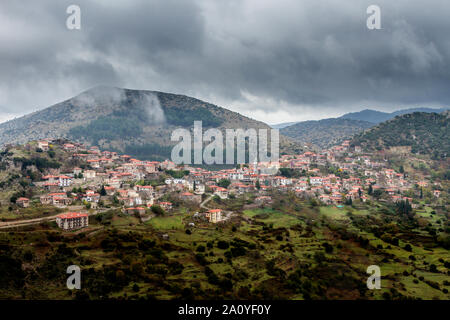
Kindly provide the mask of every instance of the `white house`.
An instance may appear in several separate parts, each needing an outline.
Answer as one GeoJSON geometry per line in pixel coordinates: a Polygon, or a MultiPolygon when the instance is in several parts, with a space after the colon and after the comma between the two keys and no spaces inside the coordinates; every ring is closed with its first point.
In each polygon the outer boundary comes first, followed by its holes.
{"type": "Polygon", "coordinates": [[[220,222],[222,219],[222,210],[220,209],[212,209],[205,213],[206,218],[210,221],[208,222],[215,223],[220,222]]]}
{"type": "Polygon", "coordinates": [[[323,181],[322,177],[310,177],[310,184],[313,186],[317,186],[322,185],[323,181]]]}
{"type": "Polygon", "coordinates": [[[64,175],[60,175],[62,176],[59,176],[59,180],[58,185],[61,187],[66,187],[70,186],[72,182],[72,178],[64,175]]]}

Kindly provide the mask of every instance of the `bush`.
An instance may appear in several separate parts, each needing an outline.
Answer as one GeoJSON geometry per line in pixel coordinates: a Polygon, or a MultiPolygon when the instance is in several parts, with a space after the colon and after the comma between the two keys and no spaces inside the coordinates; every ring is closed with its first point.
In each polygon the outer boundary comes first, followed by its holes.
{"type": "Polygon", "coordinates": [[[224,291],[231,291],[233,289],[233,285],[231,280],[227,279],[225,279],[219,282],[219,287],[224,291]]]}
{"type": "Polygon", "coordinates": [[[158,205],[152,205],[151,207],[151,211],[157,215],[160,216],[165,214],[165,212],[162,207],[161,207],[158,205]]]}
{"type": "Polygon", "coordinates": [[[222,187],[223,188],[228,188],[228,187],[231,183],[231,181],[227,179],[222,179],[218,182],[218,186],[222,187]]]}
{"type": "Polygon", "coordinates": [[[195,257],[197,261],[200,265],[204,266],[208,263],[207,260],[206,260],[204,255],[200,253],[199,253],[195,255],[195,257]]]}
{"type": "Polygon", "coordinates": [[[232,246],[231,251],[233,257],[237,257],[245,255],[247,251],[244,247],[233,247],[232,246]]]}
{"type": "Polygon", "coordinates": [[[219,240],[217,244],[217,246],[220,250],[221,249],[225,250],[229,248],[229,243],[227,241],[219,240]]]}
{"type": "Polygon", "coordinates": [[[178,275],[176,274],[181,274],[184,268],[184,266],[180,263],[177,261],[170,263],[168,266],[171,273],[171,274],[178,275]]]}
{"type": "Polygon", "coordinates": [[[333,251],[333,246],[328,243],[324,243],[323,245],[325,249],[325,252],[329,254],[331,254],[333,251]]]}

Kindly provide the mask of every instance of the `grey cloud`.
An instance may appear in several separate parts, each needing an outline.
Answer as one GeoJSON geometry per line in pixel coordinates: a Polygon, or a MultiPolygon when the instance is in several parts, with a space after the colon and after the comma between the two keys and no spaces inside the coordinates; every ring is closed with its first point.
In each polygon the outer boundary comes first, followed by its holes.
{"type": "Polygon", "coordinates": [[[259,0],[225,1],[199,0],[137,1],[77,1],[82,11],[82,31],[70,31],[65,28],[65,8],[74,2],[45,0],[20,2],[7,0],[0,3],[0,42],[9,44],[0,48],[0,98],[1,112],[23,114],[65,99],[95,85],[107,85],[182,93],[204,99],[265,121],[283,121],[286,115],[314,118],[331,116],[369,107],[388,110],[409,106],[437,106],[450,104],[448,86],[450,82],[450,41],[447,35],[450,25],[448,17],[450,3],[438,0],[422,1],[376,1],[382,11],[382,30],[370,31],[366,28],[366,9],[373,1],[334,1],[294,0],[266,1],[259,0]]]}

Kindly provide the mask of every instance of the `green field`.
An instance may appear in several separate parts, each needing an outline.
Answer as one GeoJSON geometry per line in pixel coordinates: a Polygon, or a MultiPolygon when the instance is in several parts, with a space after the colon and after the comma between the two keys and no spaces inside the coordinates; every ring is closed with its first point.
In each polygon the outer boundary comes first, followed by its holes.
{"type": "Polygon", "coordinates": [[[300,223],[299,219],[295,217],[286,214],[282,212],[271,209],[256,209],[254,210],[246,210],[243,212],[246,216],[273,226],[275,228],[283,227],[288,228],[295,225],[300,223]]]}
{"type": "Polygon", "coordinates": [[[165,217],[155,217],[150,220],[146,223],[154,227],[155,229],[160,230],[176,230],[183,229],[184,227],[181,216],[169,216],[165,217]]]}

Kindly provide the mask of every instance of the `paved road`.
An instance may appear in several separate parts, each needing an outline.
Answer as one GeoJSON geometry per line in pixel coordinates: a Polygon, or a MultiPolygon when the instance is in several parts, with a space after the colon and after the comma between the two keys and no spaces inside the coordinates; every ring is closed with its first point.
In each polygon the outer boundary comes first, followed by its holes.
{"type": "Polygon", "coordinates": [[[9,228],[23,226],[35,224],[38,224],[44,221],[54,221],[59,214],[58,214],[50,216],[32,219],[17,220],[8,222],[0,222],[0,229],[4,229],[9,228]]]}
{"type": "Polygon", "coordinates": [[[205,209],[209,210],[209,208],[205,206],[206,203],[210,201],[213,197],[214,195],[212,194],[200,204],[200,207],[205,209]]]}
{"type": "MultiPolygon", "coordinates": [[[[205,209],[208,210],[211,208],[206,207],[206,203],[207,203],[213,198],[214,194],[212,194],[200,204],[200,207],[205,209]]],[[[222,215],[223,214],[224,216],[222,217],[222,221],[227,220],[231,218],[233,214],[233,212],[229,211],[223,211],[222,215]]]]}

